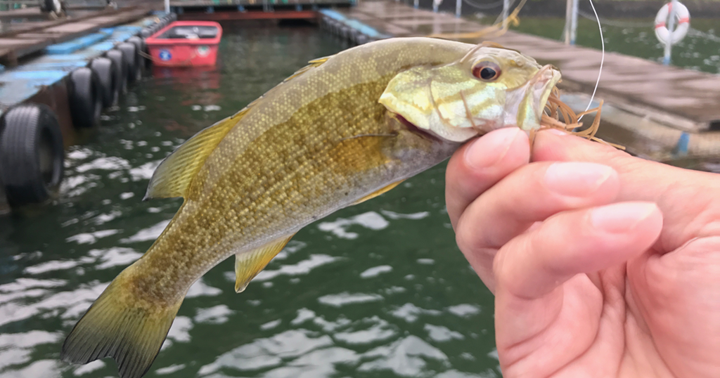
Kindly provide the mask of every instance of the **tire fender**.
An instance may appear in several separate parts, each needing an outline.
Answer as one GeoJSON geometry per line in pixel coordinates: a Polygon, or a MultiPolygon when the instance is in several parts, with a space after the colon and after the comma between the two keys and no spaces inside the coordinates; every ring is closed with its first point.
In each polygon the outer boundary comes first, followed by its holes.
{"type": "Polygon", "coordinates": [[[125,42],[118,45],[117,49],[122,52],[127,68],[127,75],[128,83],[133,83],[141,78],[142,74],[139,65],[139,55],[136,47],[133,43],[125,42]]]}
{"type": "Polygon", "coordinates": [[[64,152],[62,136],[57,118],[51,109],[45,105],[33,104],[28,103],[14,107],[4,113],[0,121],[0,182],[4,187],[10,206],[18,206],[41,203],[57,195],[63,177],[64,163],[64,152]]]}
{"type": "Polygon", "coordinates": [[[98,124],[100,113],[102,109],[102,101],[99,82],[96,74],[89,68],[83,67],[75,70],[69,75],[68,96],[73,123],[76,128],[90,128],[94,127],[98,124]]]}
{"type": "Polygon", "coordinates": [[[103,107],[109,107],[117,103],[119,97],[119,93],[118,89],[115,63],[109,58],[100,57],[95,59],[91,62],[90,67],[97,77],[100,90],[103,107]]]}
{"type": "Polygon", "coordinates": [[[112,49],[106,53],[106,57],[115,63],[116,72],[115,70],[116,81],[119,93],[123,94],[127,92],[127,81],[128,83],[127,74],[127,64],[123,58],[123,53],[116,49],[112,49]]]}
{"type": "Polygon", "coordinates": [[[135,45],[138,52],[139,65],[141,73],[142,74],[143,69],[148,68],[151,60],[146,58],[145,56],[148,56],[148,52],[145,43],[143,39],[137,36],[133,36],[126,41],[135,45]]]}

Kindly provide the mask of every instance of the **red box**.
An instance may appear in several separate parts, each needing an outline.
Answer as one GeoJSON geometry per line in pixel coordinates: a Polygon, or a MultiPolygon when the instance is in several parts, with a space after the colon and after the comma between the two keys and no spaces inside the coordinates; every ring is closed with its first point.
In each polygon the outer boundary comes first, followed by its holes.
{"type": "Polygon", "coordinates": [[[154,64],[158,66],[169,67],[196,66],[212,66],[216,64],[218,46],[222,36],[222,29],[219,23],[206,21],[175,21],[149,37],[145,41],[154,64]]]}

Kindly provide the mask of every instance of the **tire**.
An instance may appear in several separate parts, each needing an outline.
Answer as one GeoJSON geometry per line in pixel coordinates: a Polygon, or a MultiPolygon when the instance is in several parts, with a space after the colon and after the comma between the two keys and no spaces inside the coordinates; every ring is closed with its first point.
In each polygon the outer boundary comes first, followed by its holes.
{"type": "Polygon", "coordinates": [[[101,95],[102,105],[106,108],[111,106],[117,103],[119,96],[118,86],[116,80],[117,80],[115,63],[110,59],[102,57],[94,59],[91,63],[90,67],[97,77],[101,95]]]}
{"type": "Polygon", "coordinates": [[[355,42],[359,45],[362,45],[368,42],[368,37],[364,34],[358,34],[357,38],[357,42],[355,42]]]}
{"type": "Polygon", "coordinates": [[[139,55],[135,45],[133,43],[125,42],[118,45],[117,48],[119,50],[123,53],[123,59],[125,60],[127,68],[127,79],[129,84],[138,81],[141,77],[142,73],[140,67],[139,55]]]}
{"type": "Polygon", "coordinates": [[[142,77],[142,71],[147,68],[149,68],[149,62],[151,60],[142,55],[143,54],[147,55],[147,51],[145,43],[140,37],[133,36],[126,41],[133,44],[136,46],[136,51],[138,51],[139,61],[139,65],[142,77]]]}
{"type": "Polygon", "coordinates": [[[117,49],[113,49],[108,51],[106,55],[107,58],[113,61],[116,69],[115,73],[117,86],[119,94],[125,94],[127,91],[127,81],[128,83],[127,74],[127,64],[123,58],[123,53],[117,49]]]}
{"type": "Polygon", "coordinates": [[[77,69],[70,74],[69,81],[69,102],[73,123],[76,128],[91,128],[97,126],[102,108],[102,100],[98,76],[90,68],[84,67],[77,69]]]}
{"type": "Polygon", "coordinates": [[[31,104],[25,104],[9,109],[0,120],[0,182],[4,187],[8,202],[12,207],[40,203],[57,196],[63,176],[64,153],[62,136],[57,118],[51,109],[45,105],[31,104]]]}

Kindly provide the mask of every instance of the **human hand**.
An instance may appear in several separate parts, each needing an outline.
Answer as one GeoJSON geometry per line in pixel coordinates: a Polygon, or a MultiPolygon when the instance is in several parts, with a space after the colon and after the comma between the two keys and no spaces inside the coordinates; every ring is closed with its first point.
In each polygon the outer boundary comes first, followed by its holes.
{"type": "Polygon", "coordinates": [[[720,175],[681,169],[636,158],[614,148],[551,130],[540,132],[534,142],[531,164],[528,139],[520,129],[508,128],[493,132],[459,149],[450,160],[447,171],[446,196],[448,213],[456,233],[458,245],[481,279],[495,295],[496,345],[504,377],[720,377],[720,175]]]}

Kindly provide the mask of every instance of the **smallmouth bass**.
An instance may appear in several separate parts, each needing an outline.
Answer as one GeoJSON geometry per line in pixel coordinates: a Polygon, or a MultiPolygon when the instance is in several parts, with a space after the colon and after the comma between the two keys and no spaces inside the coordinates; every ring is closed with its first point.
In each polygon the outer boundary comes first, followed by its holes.
{"type": "Polygon", "coordinates": [[[86,363],[105,356],[116,359],[121,378],[139,378],[147,372],[156,357],[189,287],[205,273],[226,258],[235,255],[236,289],[240,293],[301,228],[338,210],[378,196],[406,179],[445,160],[467,140],[500,127],[517,126],[529,131],[539,128],[542,110],[560,75],[552,66],[541,67],[532,59],[511,50],[424,38],[389,39],[364,45],[313,62],[234,115],[197,133],[160,164],[150,182],[146,198],[184,197],[184,202],[173,219],[146,253],[117,276],[74,327],[64,342],[61,358],[74,363],[86,363]]]}

